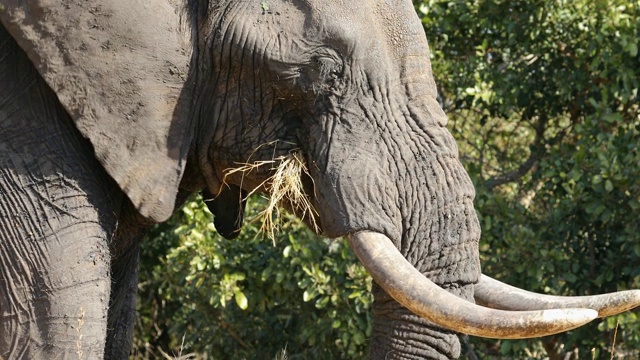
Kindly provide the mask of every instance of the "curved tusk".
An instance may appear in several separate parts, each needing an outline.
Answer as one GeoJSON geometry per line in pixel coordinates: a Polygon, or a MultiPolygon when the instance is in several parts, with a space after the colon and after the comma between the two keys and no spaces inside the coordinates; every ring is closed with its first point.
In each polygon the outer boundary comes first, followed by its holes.
{"type": "Polygon", "coordinates": [[[481,305],[495,309],[510,310],[536,310],[556,308],[588,308],[598,311],[598,317],[605,317],[617,314],[640,306],[640,290],[631,290],[599,295],[569,297],[545,295],[526,291],[501,282],[483,274],[479,282],[474,289],[476,302],[481,305]]]}
{"type": "Polygon", "coordinates": [[[349,242],[352,249],[376,282],[392,297],[415,314],[446,328],[459,332],[482,337],[512,339],[538,337],[554,334],[576,328],[596,318],[597,312],[590,309],[559,309],[517,312],[491,309],[480,306],[454,296],[430,281],[413,267],[396,248],[387,236],[372,232],[360,232],[349,236],[349,242]]]}

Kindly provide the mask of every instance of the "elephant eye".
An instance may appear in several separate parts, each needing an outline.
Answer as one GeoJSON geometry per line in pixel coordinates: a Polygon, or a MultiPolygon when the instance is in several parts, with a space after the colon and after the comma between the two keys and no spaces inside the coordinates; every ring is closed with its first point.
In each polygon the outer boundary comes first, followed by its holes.
{"type": "Polygon", "coordinates": [[[328,56],[317,56],[312,58],[310,62],[306,66],[301,69],[300,76],[300,83],[304,91],[312,91],[317,94],[330,90],[336,86],[338,81],[341,79],[343,72],[343,67],[341,63],[332,57],[328,56]]]}
{"type": "Polygon", "coordinates": [[[332,58],[326,57],[319,57],[315,59],[315,60],[319,69],[321,79],[325,81],[330,80],[337,80],[341,76],[342,72],[342,65],[332,58]]]}

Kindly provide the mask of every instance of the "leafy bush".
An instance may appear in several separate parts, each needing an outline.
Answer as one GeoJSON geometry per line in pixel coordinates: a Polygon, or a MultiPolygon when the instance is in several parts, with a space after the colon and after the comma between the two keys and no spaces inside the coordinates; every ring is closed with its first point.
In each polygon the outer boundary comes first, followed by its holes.
{"type": "MultiPolygon", "coordinates": [[[[453,134],[457,138],[464,163],[478,189],[476,203],[482,227],[481,256],[484,271],[513,285],[544,293],[567,295],[593,294],[640,287],[640,225],[638,218],[640,191],[640,57],[638,51],[640,40],[640,2],[624,0],[590,1],[525,0],[516,2],[496,1],[430,1],[415,1],[432,47],[434,71],[453,134]]],[[[630,312],[555,336],[525,341],[475,341],[476,354],[524,359],[539,358],[600,358],[609,356],[617,323],[616,354],[637,358],[640,345],[640,329],[634,321],[637,315],[630,312]]]]}
{"type": "MultiPolygon", "coordinates": [[[[257,224],[247,222],[239,239],[227,240],[216,234],[210,213],[198,198],[189,202],[168,222],[155,228],[143,245],[139,305],[140,319],[137,325],[136,352],[139,358],[155,358],[162,351],[169,354],[178,354],[180,348],[212,359],[272,359],[280,351],[286,348],[289,359],[360,359],[366,352],[366,340],[371,334],[371,317],[369,311],[372,299],[369,292],[371,280],[343,240],[330,240],[317,237],[294,217],[283,214],[281,229],[274,242],[261,236],[257,224]]],[[[248,219],[255,217],[266,202],[254,196],[248,204],[248,219]]]]}

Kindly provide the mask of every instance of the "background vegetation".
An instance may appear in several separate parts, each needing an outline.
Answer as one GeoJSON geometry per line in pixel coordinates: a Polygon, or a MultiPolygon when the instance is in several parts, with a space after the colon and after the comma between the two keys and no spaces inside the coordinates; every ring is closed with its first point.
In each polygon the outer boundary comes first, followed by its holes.
{"type": "MultiPolygon", "coordinates": [[[[450,128],[459,143],[462,160],[478,189],[476,204],[482,224],[481,256],[484,272],[516,286],[544,293],[566,295],[599,293],[640,287],[640,115],[638,91],[640,87],[640,1],[614,0],[414,1],[432,48],[432,62],[443,105],[450,118],[450,128]]],[[[257,234],[257,224],[247,223],[240,238],[230,242],[216,235],[206,208],[195,198],[167,223],[157,227],[143,246],[139,310],[141,314],[136,333],[136,358],[157,358],[162,354],[195,353],[214,359],[272,359],[284,347],[292,359],[363,359],[370,331],[370,280],[342,241],[317,238],[294,218],[286,216],[275,244],[257,234]]],[[[637,313],[629,312],[561,335],[525,341],[467,340],[465,356],[470,359],[512,358],[541,359],[609,358],[616,329],[616,354],[637,359],[640,339],[637,313]]],[[[259,210],[263,201],[254,197],[249,205],[249,218],[259,210]]]]}

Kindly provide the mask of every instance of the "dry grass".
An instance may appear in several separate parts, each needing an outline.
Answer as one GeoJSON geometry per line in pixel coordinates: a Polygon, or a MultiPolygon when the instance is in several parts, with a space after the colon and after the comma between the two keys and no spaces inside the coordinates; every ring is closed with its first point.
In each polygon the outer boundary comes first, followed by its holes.
{"type": "Polygon", "coordinates": [[[226,170],[223,181],[225,185],[227,177],[234,174],[241,173],[243,178],[259,168],[269,166],[270,176],[250,192],[248,196],[264,188],[268,197],[268,206],[258,214],[257,218],[251,221],[259,220],[261,224],[260,231],[273,241],[278,230],[282,204],[288,204],[300,218],[308,218],[312,227],[317,230],[316,218],[317,214],[304,190],[302,179],[303,174],[309,175],[308,169],[304,160],[299,152],[291,152],[290,154],[268,160],[241,164],[237,167],[226,170]]]}
{"type": "Polygon", "coordinates": [[[276,354],[274,360],[289,360],[287,352],[286,347],[276,354]]]}
{"type": "Polygon", "coordinates": [[[168,354],[161,349],[159,347],[158,349],[164,359],[171,360],[192,360],[197,359],[199,358],[197,354],[193,353],[188,354],[184,355],[182,354],[185,348],[185,344],[184,344],[186,336],[186,334],[184,334],[182,340],[178,354],[179,355],[172,355],[168,354]]]}
{"type": "Polygon", "coordinates": [[[616,327],[614,333],[611,349],[611,355],[610,359],[613,360],[615,355],[615,351],[616,341],[619,325],[619,321],[616,322],[616,327]]]}

